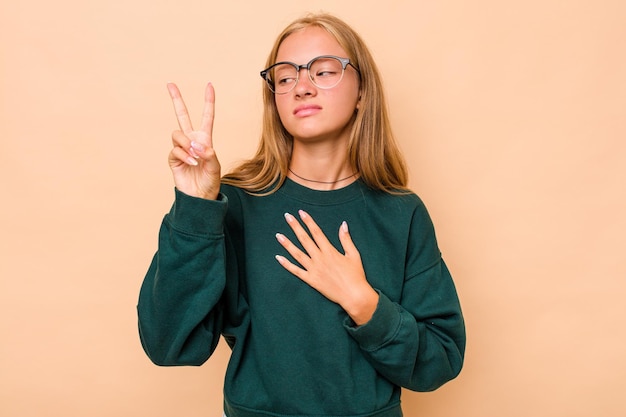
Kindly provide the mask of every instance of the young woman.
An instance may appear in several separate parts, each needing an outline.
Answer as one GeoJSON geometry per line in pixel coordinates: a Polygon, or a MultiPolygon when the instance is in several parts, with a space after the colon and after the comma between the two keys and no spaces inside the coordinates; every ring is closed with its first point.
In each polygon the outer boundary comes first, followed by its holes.
{"type": "Polygon", "coordinates": [[[360,37],[345,23],[329,14],[310,15],[292,23],[279,36],[261,74],[265,81],[263,130],[257,155],[223,177],[212,143],[214,89],[208,84],[200,129],[194,130],[177,86],[168,84],[180,128],[172,133],[173,147],[168,159],[175,181],[175,202],[161,225],[158,250],[145,277],[138,304],[139,328],[143,347],[153,362],[160,365],[199,365],[208,360],[222,335],[233,351],[225,376],[224,409],[228,417],[308,416],[401,417],[400,387],[422,391],[434,390],[457,375],[462,367],[465,344],[464,322],[453,281],[438,249],[432,223],[422,201],[408,189],[406,167],[392,137],[380,77],[371,56],[360,37]]]}

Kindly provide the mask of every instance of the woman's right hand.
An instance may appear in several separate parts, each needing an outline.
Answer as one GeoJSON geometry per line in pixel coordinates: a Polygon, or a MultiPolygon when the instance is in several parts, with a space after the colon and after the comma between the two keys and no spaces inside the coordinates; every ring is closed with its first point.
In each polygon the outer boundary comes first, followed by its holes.
{"type": "Polygon", "coordinates": [[[176,188],[180,191],[191,196],[207,199],[217,199],[220,190],[221,168],[212,144],[212,133],[214,117],[215,97],[213,86],[209,83],[206,88],[203,113],[199,130],[194,130],[187,109],[177,86],[170,82],[167,87],[173,103],[180,130],[175,130],[172,134],[173,147],[168,158],[170,167],[172,171],[176,188]]]}

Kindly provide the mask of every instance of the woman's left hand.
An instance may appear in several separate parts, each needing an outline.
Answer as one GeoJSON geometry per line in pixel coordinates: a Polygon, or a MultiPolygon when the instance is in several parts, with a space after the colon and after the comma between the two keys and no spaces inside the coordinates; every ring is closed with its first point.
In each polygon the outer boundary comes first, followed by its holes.
{"type": "Polygon", "coordinates": [[[368,322],[375,310],[378,302],[378,294],[367,281],[359,252],[352,240],[346,222],[343,222],[339,229],[339,239],[346,255],[339,252],[330,242],[309,214],[300,209],[299,216],[310,232],[310,236],[296,218],[290,214],[285,214],[286,221],[294,232],[305,251],[301,250],[285,236],[279,233],[275,236],[278,241],[301,266],[297,266],[284,257],[277,254],[276,259],[285,269],[318,291],[328,299],[340,305],[358,326],[368,322]]]}

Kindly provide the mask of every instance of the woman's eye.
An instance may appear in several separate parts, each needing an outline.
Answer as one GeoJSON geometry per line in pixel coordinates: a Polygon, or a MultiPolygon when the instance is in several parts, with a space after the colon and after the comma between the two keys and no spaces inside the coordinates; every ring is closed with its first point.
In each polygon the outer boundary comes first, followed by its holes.
{"type": "Polygon", "coordinates": [[[293,77],[285,77],[278,79],[278,84],[284,85],[289,84],[295,81],[295,78],[293,77]]]}
{"type": "Polygon", "coordinates": [[[337,75],[337,72],[330,70],[320,70],[322,71],[317,71],[315,75],[317,77],[329,77],[337,75]]]}

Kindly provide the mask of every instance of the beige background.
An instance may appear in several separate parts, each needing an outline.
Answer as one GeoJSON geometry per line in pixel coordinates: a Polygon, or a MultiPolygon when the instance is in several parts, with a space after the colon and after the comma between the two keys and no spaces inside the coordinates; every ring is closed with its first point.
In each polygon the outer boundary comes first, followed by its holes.
{"type": "Polygon", "coordinates": [[[623,392],[626,375],[625,241],[626,179],[626,3],[620,0],[442,1],[148,1],[19,0],[0,4],[0,187],[0,416],[218,416],[221,409],[221,384],[228,353],[222,343],[214,358],[199,368],[158,368],[142,352],[137,334],[135,306],[140,284],[154,250],[159,222],[173,199],[172,183],[166,162],[170,131],[177,126],[164,84],[178,82],[193,114],[199,118],[204,85],[211,80],[217,88],[216,145],[225,168],[253,152],[259,132],[261,79],[258,75],[273,40],[284,25],[307,10],[329,10],[350,22],[368,42],[384,74],[395,129],[411,168],[411,184],[428,205],[463,302],[469,336],[466,365],[460,377],[433,394],[404,393],[406,416],[624,416],[623,392]]]}

